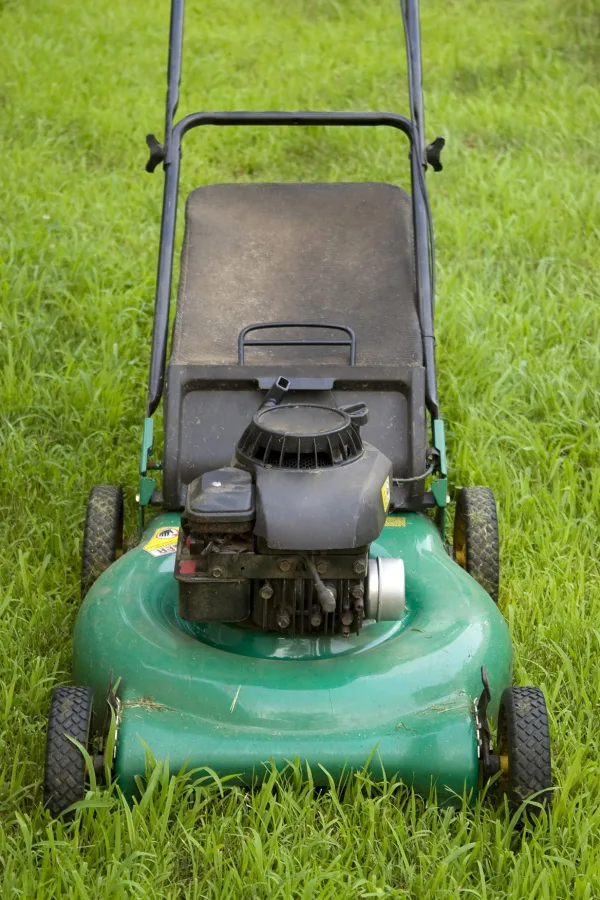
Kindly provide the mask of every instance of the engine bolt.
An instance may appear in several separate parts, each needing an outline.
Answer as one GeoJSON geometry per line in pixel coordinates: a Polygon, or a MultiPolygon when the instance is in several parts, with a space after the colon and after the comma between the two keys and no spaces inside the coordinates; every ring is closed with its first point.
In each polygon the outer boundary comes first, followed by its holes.
{"type": "Polygon", "coordinates": [[[344,626],[348,626],[352,624],[354,618],[354,614],[350,611],[342,613],[341,620],[344,626]]]}
{"type": "Polygon", "coordinates": [[[260,590],[259,594],[262,599],[266,601],[272,598],[274,591],[270,584],[265,584],[260,590]]]}
{"type": "Polygon", "coordinates": [[[277,624],[280,629],[284,629],[288,627],[290,623],[290,615],[286,612],[282,612],[277,617],[277,624]]]}
{"type": "Polygon", "coordinates": [[[326,573],[328,568],[328,564],[324,561],[320,561],[317,566],[316,568],[318,573],[322,575],[326,573]]]}
{"type": "Polygon", "coordinates": [[[365,569],[365,561],[362,559],[357,559],[354,563],[353,568],[356,573],[360,574],[364,573],[365,569]]]}
{"type": "Polygon", "coordinates": [[[216,578],[218,578],[222,576],[222,569],[218,567],[214,567],[212,571],[212,576],[216,578]]]}
{"type": "Polygon", "coordinates": [[[363,599],[364,595],[364,588],[360,585],[355,585],[351,591],[351,595],[354,599],[359,600],[363,599]]]}
{"type": "Polygon", "coordinates": [[[322,623],[322,617],[320,613],[316,612],[312,614],[311,619],[311,626],[316,628],[320,626],[322,623]]]}
{"type": "Polygon", "coordinates": [[[279,567],[281,571],[286,572],[290,570],[291,566],[291,562],[287,559],[282,559],[279,564],[279,567]]]}

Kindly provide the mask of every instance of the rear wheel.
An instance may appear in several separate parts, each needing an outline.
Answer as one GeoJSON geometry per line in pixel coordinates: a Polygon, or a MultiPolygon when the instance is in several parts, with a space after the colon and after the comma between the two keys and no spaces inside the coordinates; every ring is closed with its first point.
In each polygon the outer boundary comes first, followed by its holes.
{"type": "Polygon", "coordinates": [[[495,602],[498,602],[499,586],[499,538],[496,506],[493,493],[488,487],[466,487],[459,490],[456,506],[454,529],[454,559],[463,568],[485,589],[495,602]]]}
{"type": "Polygon", "coordinates": [[[94,485],[91,490],[88,498],[82,550],[81,593],[83,598],[98,577],[116,560],[123,547],[123,493],[120,487],[109,485],[94,485]]]}
{"type": "Polygon", "coordinates": [[[552,794],[551,753],[547,709],[542,691],[534,687],[512,687],[506,689],[501,696],[498,723],[497,752],[500,758],[501,777],[500,785],[508,797],[511,806],[517,807],[530,798],[533,802],[528,808],[528,814],[532,817],[539,815],[540,808],[550,804],[552,794]]]}
{"type": "Polygon", "coordinates": [[[79,747],[73,743],[73,739],[83,746],[86,750],[90,750],[90,731],[92,711],[92,692],[90,688],[84,687],[63,686],[55,689],[52,695],[48,720],[44,775],[44,802],[53,817],[59,816],[72,804],[83,799],[85,795],[86,779],[86,763],[79,747]]]}

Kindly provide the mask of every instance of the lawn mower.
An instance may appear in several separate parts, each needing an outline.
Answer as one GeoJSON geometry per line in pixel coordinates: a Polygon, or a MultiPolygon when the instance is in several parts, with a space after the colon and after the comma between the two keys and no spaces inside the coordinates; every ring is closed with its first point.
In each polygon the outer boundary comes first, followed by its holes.
{"type": "Polygon", "coordinates": [[[164,192],[147,404],[140,461],[138,540],[124,552],[122,489],[108,484],[92,487],[86,513],[82,560],[82,603],[73,633],[74,684],[55,688],[49,712],[44,781],[45,805],[57,816],[84,798],[91,768],[112,775],[127,795],[136,793],[152,759],[169,759],[170,771],[208,769],[248,785],[296,760],[322,786],[367,768],[373,778],[395,777],[426,796],[434,787],[441,801],[474,796],[493,778],[514,804],[547,803],[551,792],[550,748],[545,698],[536,687],[512,687],[512,649],[507,626],[497,606],[499,577],[498,525],[493,493],[486,487],[462,487],[456,494],[453,546],[446,542],[448,487],[444,428],[437,395],[434,330],[434,246],[425,172],[441,170],[442,138],[425,143],[418,0],[402,0],[411,118],[387,112],[198,112],[176,121],[182,57],[184,0],[172,0],[164,144],[149,134],[147,171],[164,168],[164,192]],[[197,126],[384,126],[401,131],[410,144],[411,193],[388,183],[235,183],[200,186],[187,197],[179,289],[168,360],[169,317],[182,139],[197,126]],[[164,393],[163,459],[154,454],[154,416],[164,393]]]}

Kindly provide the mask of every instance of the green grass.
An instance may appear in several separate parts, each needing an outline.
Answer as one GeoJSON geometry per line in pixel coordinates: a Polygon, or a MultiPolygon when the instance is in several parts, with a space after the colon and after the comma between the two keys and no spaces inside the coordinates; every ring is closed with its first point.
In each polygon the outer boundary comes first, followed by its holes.
{"type": "MultiPolygon", "coordinates": [[[[599,57],[600,11],[594,0],[424,0],[422,13],[428,134],[448,137],[444,174],[429,178],[438,245],[438,323],[440,391],[447,421],[453,484],[488,483],[496,492],[501,517],[503,570],[501,604],[514,638],[517,683],[542,686],[550,707],[557,794],[552,817],[519,834],[505,810],[492,803],[451,811],[417,799],[396,785],[356,784],[352,790],[319,795],[295,776],[248,794],[207,781],[190,786],[159,766],[141,802],[129,807],[117,793],[93,793],[75,824],[52,823],[40,806],[45,714],[52,686],[69,681],[71,632],[78,605],[78,568],[84,500],[91,483],[109,481],[126,485],[129,530],[135,527],[136,468],[147,366],[162,180],[144,175],[146,131],[162,129],[168,12],[166,0],[4,2],[0,3],[2,118],[0,300],[1,501],[4,536],[0,558],[0,893],[3,898],[431,898],[595,898],[600,896],[600,788],[598,710],[600,702],[599,397],[600,369],[598,287],[600,200],[599,57]]],[[[355,0],[189,0],[182,108],[407,108],[400,21],[394,0],[366,3],[355,0]]],[[[187,139],[182,190],[206,182],[240,180],[407,180],[406,146],[399,136],[378,131],[210,129],[187,139]]]]}

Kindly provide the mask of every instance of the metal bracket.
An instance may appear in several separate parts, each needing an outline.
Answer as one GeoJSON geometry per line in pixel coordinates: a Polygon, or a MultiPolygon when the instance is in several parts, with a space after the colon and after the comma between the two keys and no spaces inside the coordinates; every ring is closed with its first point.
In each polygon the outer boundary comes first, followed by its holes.
{"type": "Polygon", "coordinates": [[[438,480],[433,482],[431,486],[431,493],[435,501],[436,507],[436,520],[443,541],[445,540],[448,497],[447,464],[444,421],[440,418],[432,420],[433,438],[433,443],[438,455],[438,466],[439,476],[438,480]]]}
{"type": "Polygon", "coordinates": [[[147,172],[152,174],[159,165],[165,161],[166,155],[164,147],[158,140],[155,135],[152,133],[146,136],[146,142],[150,151],[150,156],[145,168],[147,172]]]}
{"type": "Polygon", "coordinates": [[[499,755],[492,753],[493,745],[487,714],[488,705],[491,701],[491,694],[488,676],[486,667],[481,666],[481,677],[483,685],[483,689],[479,698],[474,701],[477,738],[477,748],[483,780],[487,780],[497,773],[501,768],[499,755]]]}
{"type": "Polygon", "coordinates": [[[438,136],[433,142],[426,146],[426,158],[427,164],[433,168],[434,172],[439,172],[443,170],[443,166],[441,160],[441,152],[446,143],[445,138],[438,136]]]}
{"type": "Polygon", "coordinates": [[[438,418],[433,420],[433,443],[435,448],[439,454],[439,468],[440,476],[444,478],[447,476],[447,460],[446,453],[445,430],[444,421],[438,418]]]}
{"type": "Polygon", "coordinates": [[[113,747],[113,753],[112,766],[114,767],[117,752],[118,738],[122,715],[122,704],[114,689],[112,681],[112,672],[111,675],[111,683],[109,689],[107,700],[109,706],[114,713],[115,717],[115,727],[113,747]]]}
{"type": "Polygon", "coordinates": [[[155,479],[143,476],[140,478],[139,489],[139,504],[143,507],[148,505],[151,503],[152,497],[156,489],[156,483],[155,479]]]}
{"type": "Polygon", "coordinates": [[[143,529],[144,521],[144,507],[151,503],[152,496],[156,489],[156,480],[150,477],[146,474],[149,469],[161,468],[160,464],[152,464],[150,457],[153,446],[153,419],[149,417],[144,420],[142,439],[142,444],[139,468],[140,479],[137,498],[138,506],[138,530],[140,534],[143,529]]]}
{"type": "Polygon", "coordinates": [[[440,478],[431,484],[431,493],[433,494],[437,508],[446,508],[447,504],[447,478],[440,478]]]}
{"type": "Polygon", "coordinates": [[[110,674],[106,700],[106,711],[101,734],[101,752],[94,754],[93,762],[96,776],[103,780],[106,757],[107,745],[113,713],[115,717],[115,729],[112,753],[111,768],[113,768],[116,758],[118,735],[122,711],[122,707],[121,702],[116,693],[118,686],[119,678],[115,687],[113,671],[111,670],[110,674]]]}
{"type": "Polygon", "coordinates": [[[145,418],[143,423],[142,444],[139,468],[140,475],[145,475],[149,467],[149,461],[153,446],[153,418],[145,418]]]}

